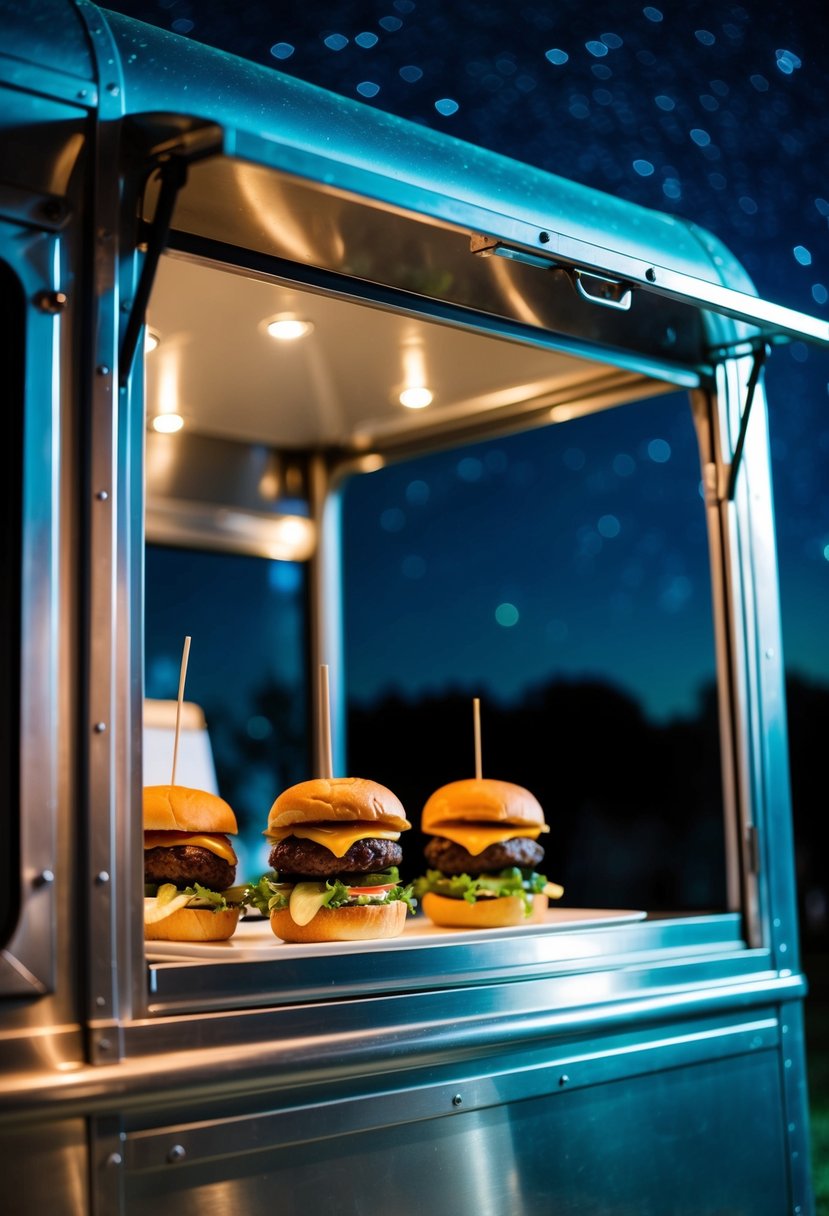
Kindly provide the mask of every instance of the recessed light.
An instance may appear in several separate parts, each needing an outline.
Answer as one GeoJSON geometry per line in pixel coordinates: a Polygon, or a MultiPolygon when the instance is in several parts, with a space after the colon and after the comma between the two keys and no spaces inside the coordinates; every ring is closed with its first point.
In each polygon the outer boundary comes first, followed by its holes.
{"type": "Polygon", "coordinates": [[[180,414],[174,413],[163,413],[155,416],[152,420],[152,426],[155,431],[162,433],[174,433],[182,429],[184,423],[184,419],[180,414]]]}
{"type": "Polygon", "coordinates": [[[404,389],[400,394],[399,399],[400,403],[404,406],[411,409],[419,409],[427,407],[433,401],[433,394],[428,388],[421,386],[415,386],[404,389]]]}
{"type": "Polygon", "coordinates": [[[314,327],[312,321],[288,314],[271,319],[266,326],[268,334],[275,339],[281,341],[295,341],[311,333],[314,327]]]}

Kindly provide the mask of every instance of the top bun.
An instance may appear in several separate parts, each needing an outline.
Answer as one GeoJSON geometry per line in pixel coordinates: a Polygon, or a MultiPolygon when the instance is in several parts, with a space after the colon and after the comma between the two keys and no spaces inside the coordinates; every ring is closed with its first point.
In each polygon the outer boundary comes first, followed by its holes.
{"type": "Polygon", "coordinates": [[[502,824],[506,826],[545,827],[544,813],[539,802],[527,789],[515,784],[498,780],[481,778],[460,780],[442,786],[429,797],[422,812],[421,829],[427,833],[439,834],[440,824],[458,821],[480,823],[502,824]]]}
{"type": "Polygon", "coordinates": [[[335,821],[376,823],[378,827],[402,831],[411,827],[401,802],[389,789],[375,782],[359,778],[320,778],[303,782],[288,788],[277,797],[270,810],[266,835],[274,829],[300,824],[335,821]]]}
{"type": "Polygon", "coordinates": [[[229,804],[219,797],[206,791],[179,786],[164,785],[144,787],[143,796],[143,830],[177,831],[229,834],[236,834],[238,829],[235,815],[229,804]]]}

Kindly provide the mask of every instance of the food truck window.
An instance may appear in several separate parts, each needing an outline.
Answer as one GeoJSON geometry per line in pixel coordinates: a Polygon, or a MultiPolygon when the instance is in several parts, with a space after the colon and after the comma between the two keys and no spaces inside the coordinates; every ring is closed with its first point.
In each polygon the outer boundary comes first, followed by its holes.
{"type": "Polygon", "coordinates": [[[192,637],[185,696],[204,710],[219,793],[233,805],[239,824],[239,880],[255,877],[267,869],[267,850],[261,831],[276,792],[306,777],[309,770],[308,701],[306,647],[306,569],[301,563],[151,544],[146,548],[145,637],[145,693],[149,699],[176,699],[184,635],[192,637]]]}
{"type": "MultiPolygon", "coordinates": [[[[571,905],[687,911],[725,908],[725,858],[709,558],[697,443],[687,396],[677,393],[527,432],[398,464],[350,480],[344,492],[345,635],[350,769],[386,783],[400,795],[416,825],[425,799],[439,784],[474,774],[472,696],[481,696],[483,774],[524,784],[540,798],[552,830],[547,847],[547,873],[564,884],[571,905]]],[[[417,837],[408,850],[411,869],[422,868],[417,837]]]]}
{"type": "Polygon", "coordinates": [[[0,262],[0,297],[4,321],[0,331],[0,373],[4,390],[0,452],[0,548],[4,556],[4,573],[0,583],[0,784],[5,804],[0,819],[0,946],[5,946],[13,932],[19,908],[19,821],[20,673],[21,633],[23,458],[22,453],[24,326],[25,302],[21,285],[6,263],[0,262]]]}

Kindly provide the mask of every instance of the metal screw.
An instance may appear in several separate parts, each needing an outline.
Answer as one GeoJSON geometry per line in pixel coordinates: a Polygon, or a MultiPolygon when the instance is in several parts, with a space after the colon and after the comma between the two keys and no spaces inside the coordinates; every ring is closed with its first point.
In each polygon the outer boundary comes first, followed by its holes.
{"type": "Polygon", "coordinates": [[[41,211],[45,219],[55,222],[60,220],[66,215],[66,205],[61,199],[49,199],[42,204],[41,211]]]}
{"type": "Polygon", "coordinates": [[[463,1099],[461,1094],[455,1094],[452,1098],[452,1105],[456,1107],[460,1107],[463,1103],[463,1099]]]}
{"type": "Polygon", "coordinates": [[[182,1145],[176,1144],[171,1147],[167,1155],[167,1162],[174,1163],[183,1159],[186,1155],[186,1150],[182,1145]]]}
{"type": "Polygon", "coordinates": [[[99,490],[96,495],[96,498],[100,501],[107,501],[109,497],[108,491],[104,490],[99,490]]]}
{"type": "Polygon", "coordinates": [[[106,723],[101,721],[95,723],[94,728],[95,733],[105,733],[107,728],[106,723]]]}
{"type": "Polygon", "coordinates": [[[43,869],[33,880],[35,886],[38,887],[49,885],[54,882],[55,876],[54,872],[49,869],[43,869]]]}
{"type": "Polygon", "coordinates": [[[106,1161],[107,1166],[112,1167],[118,1166],[122,1164],[123,1159],[121,1154],[117,1152],[111,1152],[106,1161]]]}
{"type": "Polygon", "coordinates": [[[773,658],[775,653],[773,648],[767,648],[765,651],[765,658],[769,659],[773,658]]]}
{"type": "Polygon", "coordinates": [[[538,238],[540,242],[544,244],[549,243],[550,239],[550,234],[545,231],[541,231],[538,238]]]}
{"type": "Polygon", "coordinates": [[[98,1042],[98,1046],[99,1050],[105,1052],[109,1050],[111,1046],[111,1043],[109,1039],[103,1036],[98,1042]]]}
{"type": "Polygon", "coordinates": [[[43,312],[51,315],[55,315],[63,311],[67,303],[67,298],[66,294],[60,291],[42,291],[36,295],[34,301],[37,307],[43,312]]]}
{"type": "Polygon", "coordinates": [[[84,99],[88,94],[88,89],[80,89],[77,94],[77,99],[84,99]]]}
{"type": "Polygon", "coordinates": [[[559,1077],[559,1081],[558,1083],[560,1087],[566,1086],[570,1081],[569,1074],[563,1074],[559,1077]]]}
{"type": "Polygon", "coordinates": [[[98,885],[104,885],[108,884],[110,880],[110,876],[108,872],[104,870],[100,870],[95,877],[95,883],[98,885]]]}
{"type": "Polygon", "coordinates": [[[652,283],[656,281],[656,271],[652,268],[648,268],[645,273],[645,276],[648,281],[652,283]]]}
{"type": "Polygon", "coordinates": [[[120,93],[120,88],[116,83],[111,83],[106,86],[107,91],[112,97],[117,97],[120,93]]]}
{"type": "Polygon", "coordinates": [[[96,367],[96,373],[100,376],[106,376],[110,374],[110,370],[109,366],[105,364],[101,364],[96,367]]]}
{"type": "Polygon", "coordinates": [[[97,996],[95,1002],[97,1007],[101,1008],[106,1005],[106,998],[102,996],[97,996]]]}

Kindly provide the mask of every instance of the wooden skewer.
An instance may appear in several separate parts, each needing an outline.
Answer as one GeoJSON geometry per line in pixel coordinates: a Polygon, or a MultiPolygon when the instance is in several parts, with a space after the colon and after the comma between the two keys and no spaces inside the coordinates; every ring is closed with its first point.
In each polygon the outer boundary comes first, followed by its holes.
{"type": "Polygon", "coordinates": [[[179,744],[181,711],[182,707],[191,640],[191,636],[185,636],[181,665],[176,714],[174,747],[171,780],[170,785],[175,786],[178,751],[179,744]]]}
{"type": "Polygon", "coordinates": [[[476,697],[473,700],[473,716],[474,732],[475,754],[475,775],[478,780],[482,780],[482,761],[481,738],[480,699],[476,697]]]}
{"type": "Polygon", "coordinates": [[[319,698],[320,756],[321,771],[319,776],[329,779],[333,777],[333,765],[331,731],[329,676],[329,666],[323,663],[320,667],[319,698]]]}

